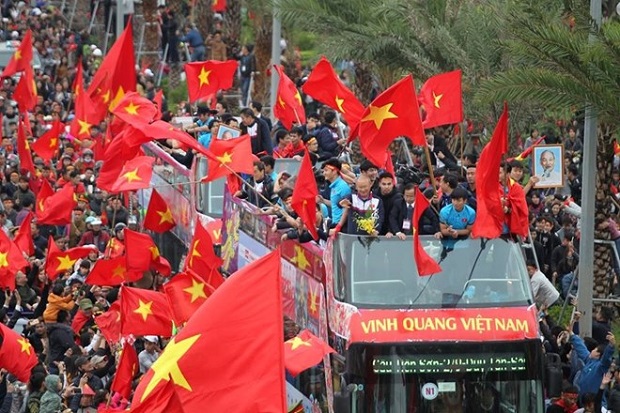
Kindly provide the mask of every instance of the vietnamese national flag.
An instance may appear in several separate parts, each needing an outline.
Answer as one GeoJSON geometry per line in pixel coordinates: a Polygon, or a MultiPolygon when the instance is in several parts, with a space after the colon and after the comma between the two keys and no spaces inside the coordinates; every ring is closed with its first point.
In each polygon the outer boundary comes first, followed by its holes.
{"type": "Polygon", "coordinates": [[[157,108],[158,111],[156,117],[155,115],[155,120],[160,120],[162,116],[163,108],[164,97],[162,88],[161,90],[160,88],[156,93],[154,97],[153,102],[157,108]]]}
{"type": "Polygon", "coordinates": [[[43,179],[41,182],[41,186],[37,195],[37,201],[35,207],[35,215],[38,216],[43,212],[44,208],[45,200],[47,199],[55,193],[51,185],[47,179],[43,179]]]}
{"type": "Polygon", "coordinates": [[[302,125],[306,123],[306,117],[301,95],[295,84],[291,80],[284,72],[282,66],[278,65],[274,65],[275,70],[278,72],[279,78],[275,107],[273,108],[274,114],[289,131],[294,123],[302,125]]]}
{"type": "Polygon", "coordinates": [[[133,127],[129,126],[113,138],[110,144],[105,147],[105,151],[103,155],[103,164],[96,181],[97,187],[109,192],[111,192],[114,184],[120,176],[125,162],[134,158],[140,153],[140,145],[132,146],[128,141],[129,137],[133,135],[133,127]]]}
{"type": "Polygon", "coordinates": [[[616,141],[618,140],[614,140],[613,145],[613,149],[615,157],[616,156],[620,156],[620,144],[616,141]]]}
{"type": "Polygon", "coordinates": [[[0,366],[5,369],[23,383],[28,383],[31,374],[31,370],[38,364],[38,358],[33,347],[25,337],[21,336],[11,329],[2,323],[0,323],[0,334],[2,337],[2,344],[0,348],[0,366]]]}
{"type": "Polygon", "coordinates": [[[119,176],[112,186],[112,192],[117,193],[126,191],[130,191],[147,188],[149,187],[153,171],[152,166],[155,159],[149,156],[138,156],[125,163],[121,171],[119,176]]]}
{"type": "Polygon", "coordinates": [[[502,204],[502,191],[499,179],[499,172],[502,159],[508,148],[508,106],[504,102],[504,109],[496,126],[491,139],[483,149],[478,161],[476,171],[477,206],[476,217],[472,230],[472,237],[497,238],[503,233],[505,220],[504,206],[502,204]]]}
{"type": "MultiPolygon", "coordinates": [[[[196,220],[194,236],[191,243],[185,263],[185,268],[193,271],[201,277],[205,278],[213,269],[218,269],[223,263],[222,259],[215,254],[212,240],[209,233],[199,220],[196,220]]],[[[220,286],[212,284],[216,288],[220,286]]]]}
{"type": "Polygon", "coordinates": [[[220,245],[222,241],[222,220],[220,217],[208,222],[206,226],[207,230],[211,236],[212,240],[215,245],[220,245]]]}
{"type": "Polygon", "coordinates": [[[74,81],[75,109],[74,118],[70,125],[70,134],[74,137],[80,139],[91,137],[91,127],[100,123],[102,117],[98,114],[96,105],[89,94],[83,92],[83,78],[82,71],[79,67],[74,81]]]}
{"type": "Polygon", "coordinates": [[[17,245],[11,240],[8,237],[4,231],[0,231],[0,288],[7,288],[12,291],[15,290],[15,274],[29,265],[23,254],[17,245]]]}
{"type": "Polygon", "coordinates": [[[77,261],[77,260],[85,258],[92,252],[98,252],[97,248],[87,247],[85,246],[72,248],[61,252],[51,236],[50,237],[48,243],[48,248],[45,266],[45,270],[50,280],[55,280],[59,274],[67,272],[72,272],[77,261]]]}
{"type": "Polygon", "coordinates": [[[37,90],[33,70],[29,65],[25,70],[15,88],[13,95],[14,100],[18,103],[18,107],[20,111],[24,112],[33,110],[37,104],[37,90]]]}
{"type": "Polygon", "coordinates": [[[57,119],[53,122],[52,127],[37,139],[31,146],[32,150],[34,150],[36,154],[49,163],[53,159],[59,147],[59,139],[61,134],[64,133],[65,125],[57,119]]]}
{"type": "Polygon", "coordinates": [[[547,136],[543,135],[538,138],[534,143],[522,152],[517,156],[516,155],[515,160],[522,161],[526,159],[531,153],[535,147],[543,141],[546,137],[547,136]]]}
{"type": "Polygon", "coordinates": [[[42,209],[36,213],[37,220],[37,224],[56,225],[66,225],[71,223],[73,210],[77,204],[77,202],[73,185],[68,184],[52,195],[44,199],[42,209]]]}
{"type": "Polygon", "coordinates": [[[328,59],[322,57],[314,67],[302,87],[302,91],[306,94],[335,110],[341,113],[347,122],[351,130],[355,129],[359,122],[365,109],[364,105],[359,101],[353,92],[344,85],[337,75],[328,59]]]}
{"type": "Polygon", "coordinates": [[[167,283],[163,287],[175,319],[176,325],[182,325],[187,322],[190,318],[199,308],[214,292],[216,289],[207,283],[200,277],[190,272],[184,272],[176,275],[167,283]]]}
{"type": "Polygon", "coordinates": [[[222,12],[226,11],[226,0],[212,0],[212,7],[211,7],[213,12],[222,12]]]}
{"type": "Polygon", "coordinates": [[[121,316],[121,334],[126,335],[130,334],[139,335],[158,335],[169,338],[172,334],[173,322],[172,324],[173,316],[167,300],[165,294],[158,292],[137,288],[122,286],[120,294],[121,306],[120,310],[121,316]]]}
{"type": "Polygon", "coordinates": [[[152,123],[158,115],[158,109],[153,102],[136,92],[128,92],[122,97],[112,111],[113,114],[127,123],[139,129],[144,124],[152,123]]]}
{"type": "Polygon", "coordinates": [[[113,258],[105,259],[100,259],[96,261],[91,271],[87,277],[85,283],[89,285],[108,286],[114,286],[129,282],[139,281],[143,276],[142,272],[129,271],[126,265],[126,260],[125,256],[121,255],[113,258]]]}
{"type": "Polygon", "coordinates": [[[20,164],[20,171],[28,171],[33,179],[36,175],[36,171],[32,158],[30,147],[25,133],[24,126],[22,121],[18,121],[17,146],[17,153],[19,158],[20,164]]]}
{"type": "Polygon", "coordinates": [[[17,73],[24,71],[31,67],[31,63],[33,58],[33,54],[32,33],[30,29],[24,35],[21,43],[7,64],[0,77],[4,78],[12,76],[17,73]]]}
{"type": "Polygon", "coordinates": [[[314,335],[308,330],[302,330],[298,335],[284,343],[284,362],[287,371],[294,377],[303,371],[318,364],[323,360],[325,355],[335,352],[329,345],[319,338],[314,335]]]}
{"type": "Polygon", "coordinates": [[[158,270],[167,264],[168,270],[166,275],[169,275],[170,265],[167,260],[160,255],[159,251],[152,238],[149,234],[137,232],[126,228],[124,232],[126,251],[125,257],[127,270],[133,272],[144,272],[156,265],[158,270]]]}
{"type": "Polygon", "coordinates": [[[120,327],[121,316],[120,315],[120,301],[118,300],[111,304],[108,310],[99,316],[95,316],[95,322],[96,324],[107,341],[111,343],[115,343],[119,342],[121,338],[120,327]]]}
{"type": "Polygon", "coordinates": [[[430,78],[423,85],[418,96],[418,101],[424,108],[426,116],[422,124],[425,129],[429,129],[438,126],[459,123],[463,121],[462,88],[462,74],[461,69],[436,75],[430,78]]]}
{"type": "Polygon", "coordinates": [[[419,238],[419,219],[430,206],[429,201],[418,187],[415,192],[414,210],[412,220],[413,244],[413,248],[414,258],[419,276],[423,276],[430,275],[441,272],[442,270],[438,263],[433,258],[428,255],[420,243],[419,238]]]}
{"type": "Polygon", "coordinates": [[[123,346],[120,358],[110,390],[114,392],[118,392],[124,399],[129,399],[131,392],[133,379],[139,371],[139,363],[136,351],[132,344],[126,341],[123,346]]]}
{"type": "MultiPolygon", "coordinates": [[[[93,78],[87,91],[87,93],[96,105],[103,109],[98,114],[106,114],[108,107],[112,110],[127,92],[136,91],[137,76],[136,74],[132,24],[127,24],[122,34],[115,42],[104,58],[99,68],[93,78]]],[[[100,117],[97,121],[101,121],[104,117],[100,117]]]]}
{"type": "Polygon", "coordinates": [[[163,233],[168,231],[175,227],[176,223],[173,217],[170,209],[166,202],[158,192],[153,188],[143,223],[145,229],[158,233],[163,233]]]}
{"type": "Polygon", "coordinates": [[[35,251],[34,246],[32,235],[32,229],[31,224],[34,217],[33,212],[28,212],[27,216],[25,217],[14,236],[14,242],[18,247],[21,251],[29,256],[33,255],[35,251]]]}
{"type": "Polygon", "coordinates": [[[210,60],[209,61],[189,63],[185,64],[186,79],[188,89],[189,101],[194,102],[200,99],[216,93],[220,90],[225,90],[229,89],[233,86],[233,82],[237,69],[239,63],[235,60],[228,60],[223,62],[210,60]]]}
{"type": "Polygon", "coordinates": [[[293,192],[291,205],[293,209],[297,214],[314,240],[318,240],[318,235],[316,221],[317,210],[316,207],[316,198],[318,194],[318,189],[310,158],[309,157],[309,151],[306,150],[302,160],[293,192]]]}
{"type": "Polygon", "coordinates": [[[206,410],[214,412],[286,412],[286,398],[284,374],[283,318],[281,292],[281,259],[279,251],[274,251],[234,273],[192,316],[184,328],[171,340],[157,360],[142,378],[134,394],[131,411],[160,411],[157,404],[172,397],[179,397],[184,412],[201,412],[206,410]]]}
{"type": "Polygon", "coordinates": [[[380,166],[386,165],[387,157],[387,150],[391,142],[397,137],[406,136],[416,145],[422,146],[427,144],[417,102],[414,83],[412,76],[408,75],[380,94],[365,110],[359,125],[358,134],[362,152],[366,158],[374,164],[380,166]]]}
{"type": "Polygon", "coordinates": [[[246,134],[238,138],[229,140],[224,140],[216,139],[212,141],[207,151],[208,171],[207,176],[201,179],[201,182],[209,182],[224,176],[230,175],[234,172],[241,173],[252,173],[254,158],[252,154],[250,136],[246,134]]]}

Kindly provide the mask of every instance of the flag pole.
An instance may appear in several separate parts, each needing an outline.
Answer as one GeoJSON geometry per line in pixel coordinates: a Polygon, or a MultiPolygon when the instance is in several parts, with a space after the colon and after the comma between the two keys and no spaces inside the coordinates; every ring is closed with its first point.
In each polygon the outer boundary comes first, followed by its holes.
{"type": "Polygon", "coordinates": [[[424,146],[425,156],[426,154],[427,165],[429,173],[429,175],[433,189],[434,193],[436,193],[436,181],[435,179],[431,161],[430,158],[430,152],[427,142],[424,146]]]}

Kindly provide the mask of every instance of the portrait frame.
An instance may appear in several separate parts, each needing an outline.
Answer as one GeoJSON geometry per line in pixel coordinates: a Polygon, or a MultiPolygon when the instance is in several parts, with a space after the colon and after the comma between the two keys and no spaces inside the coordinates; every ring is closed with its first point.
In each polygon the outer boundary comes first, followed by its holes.
{"type": "Polygon", "coordinates": [[[241,136],[241,131],[240,129],[231,127],[227,125],[219,125],[216,135],[216,139],[225,140],[233,139],[238,137],[241,136]],[[226,134],[228,133],[233,136],[224,138],[225,134],[226,134]]]}
{"type": "Polygon", "coordinates": [[[553,188],[562,187],[564,184],[564,148],[562,144],[552,145],[538,145],[534,147],[532,155],[533,172],[532,176],[536,176],[541,179],[533,188],[553,188]],[[543,161],[541,157],[545,154],[545,158],[549,159],[548,153],[552,153],[555,160],[552,170],[546,171],[543,165],[543,161]]]}

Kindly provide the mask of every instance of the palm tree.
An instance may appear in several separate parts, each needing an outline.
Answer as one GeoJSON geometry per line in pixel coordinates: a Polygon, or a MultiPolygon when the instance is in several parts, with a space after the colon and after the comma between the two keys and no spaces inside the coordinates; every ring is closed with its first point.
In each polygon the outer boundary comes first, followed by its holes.
{"type": "MultiPolygon", "coordinates": [[[[503,45],[513,55],[519,64],[509,70],[496,74],[482,84],[477,97],[482,101],[535,101],[542,107],[559,110],[582,108],[587,101],[597,112],[600,125],[598,130],[596,162],[597,166],[595,206],[595,239],[610,239],[605,224],[610,214],[611,204],[609,186],[613,161],[612,139],[611,134],[617,131],[619,124],[617,116],[620,108],[620,25],[615,19],[604,23],[599,31],[595,30],[587,15],[580,14],[588,8],[582,1],[575,1],[579,7],[572,11],[561,4],[551,7],[551,2],[545,2],[545,10],[527,6],[517,7],[510,12],[513,24],[505,28],[511,40],[503,45]],[[592,36],[593,42],[588,40],[592,36]]],[[[609,295],[610,283],[606,280],[612,264],[611,251],[605,245],[595,244],[594,287],[595,298],[609,295]]]]}

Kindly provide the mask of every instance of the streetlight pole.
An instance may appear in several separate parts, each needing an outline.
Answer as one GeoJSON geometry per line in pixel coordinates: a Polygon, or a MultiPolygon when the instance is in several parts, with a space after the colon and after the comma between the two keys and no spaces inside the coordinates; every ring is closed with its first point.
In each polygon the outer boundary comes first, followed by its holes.
{"type": "Polygon", "coordinates": [[[124,4],[122,3],[126,0],[117,0],[116,3],[116,39],[120,38],[121,35],[124,29],[124,4]]]}
{"type": "Polygon", "coordinates": [[[272,50],[271,63],[270,67],[271,71],[270,98],[270,103],[271,113],[270,118],[275,122],[274,113],[274,108],[276,103],[277,89],[279,81],[279,77],[277,71],[273,69],[273,65],[280,65],[281,47],[281,21],[277,15],[275,5],[273,11],[272,36],[272,50]]]}
{"type": "MultiPolygon", "coordinates": [[[[579,276],[578,303],[579,310],[584,316],[580,321],[580,333],[585,336],[591,336],[592,328],[593,288],[594,254],[595,185],[597,141],[597,114],[588,101],[586,105],[584,132],[584,145],[582,169],[582,185],[583,189],[582,198],[581,237],[580,243],[578,272],[579,276]]],[[[590,15],[598,31],[602,21],[602,9],[601,0],[590,0],[590,15]]],[[[592,33],[589,39],[590,44],[595,40],[592,33]]]]}

